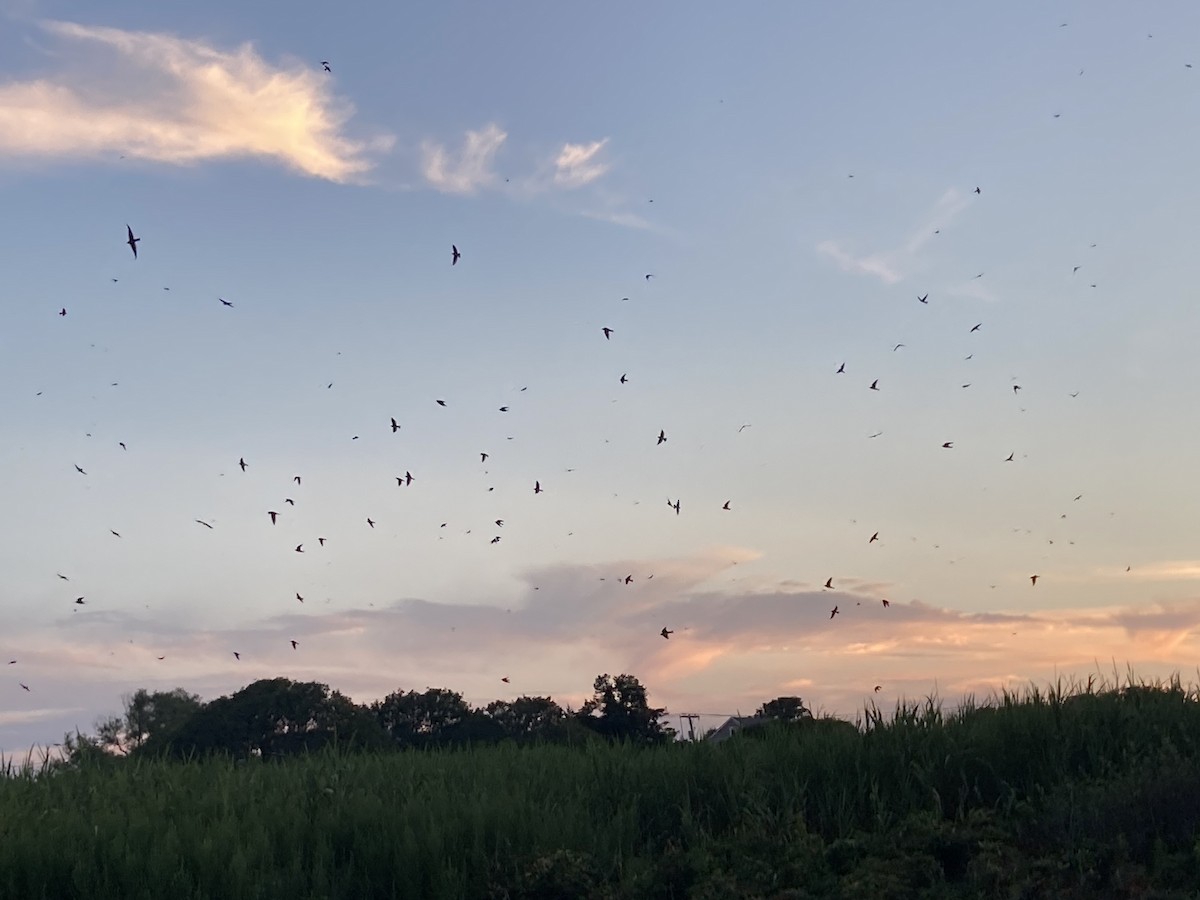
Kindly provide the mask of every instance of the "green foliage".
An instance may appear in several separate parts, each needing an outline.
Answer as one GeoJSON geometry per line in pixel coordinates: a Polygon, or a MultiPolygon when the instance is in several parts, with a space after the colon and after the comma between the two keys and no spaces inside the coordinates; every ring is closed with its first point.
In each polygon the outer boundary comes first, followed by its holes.
{"type": "MultiPolygon", "coordinates": [[[[0,897],[45,898],[352,898],[589,898],[595,900],[890,898],[1194,898],[1200,879],[1200,697],[1176,683],[1095,691],[1035,690],[945,712],[935,701],[897,707],[889,719],[871,706],[858,727],[826,718],[779,723],[720,744],[609,741],[561,710],[563,733],[589,736],[566,744],[464,741],[459,749],[431,747],[384,753],[346,747],[338,711],[345,699],[325,687],[277,680],[228,697],[209,724],[269,756],[283,746],[284,761],[271,765],[244,750],[177,760],[138,751],[119,759],[82,737],[71,760],[9,765],[0,781],[0,897]],[[254,712],[253,729],[221,719],[239,702],[254,712]]],[[[545,698],[522,698],[520,722],[539,724],[559,716],[545,698]]],[[[490,727],[514,710],[498,706],[459,718],[445,728],[490,727]]]]}
{"type": "Polygon", "coordinates": [[[578,713],[579,721],[610,740],[629,741],[638,744],[655,744],[670,740],[675,732],[660,721],[667,709],[649,707],[646,689],[636,677],[624,673],[615,677],[605,674],[594,679],[594,696],[585,702],[578,713]]]}

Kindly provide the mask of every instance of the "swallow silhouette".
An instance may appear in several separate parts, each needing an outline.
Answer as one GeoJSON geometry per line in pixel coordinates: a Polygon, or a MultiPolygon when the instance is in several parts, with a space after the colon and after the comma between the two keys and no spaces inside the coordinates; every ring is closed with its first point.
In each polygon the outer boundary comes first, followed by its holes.
{"type": "Polygon", "coordinates": [[[628,379],[626,374],[622,374],[620,377],[619,381],[622,385],[623,384],[627,383],[628,379]]]}
{"type": "Polygon", "coordinates": [[[327,539],[323,537],[319,537],[318,540],[320,546],[324,546],[327,539]]]}
{"type": "Polygon", "coordinates": [[[76,465],[74,465],[74,467],[78,473],[86,475],[87,474],[80,466],[76,465]]]}
{"type": "Polygon", "coordinates": [[[972,333],[978,331],[981,327],[982,323],[978,323],[970,329],[969,333],[972,333]]]}
{"type": "Polygon", "coordinates": [[[491,541],[492,545],[500,542],[501,538],[500,536],[495,536],[491,541]]]}
{"type": "Polygon", "coordinates": [[[924,304],[928,304],[928,294],[917,297],[918,301],[924,304]]]}
{"type": "Polygon", "coordinates": [[[510,681],[509,677],[505,676],[501,678],[501,681],[505,683],[510,683],[510,681]]]}
{"type": "Polygon", "coordinates": [[[295,506],[295,503],[293,499],[289,498],[285,498],[285,503],[292,506],[295,506]]]}
{"type": "Polygon", "coordinates": [[[946,449],[952,449],[954,441],[943,442],[942,447],[946,449]]]}
{"type": "Polygon", "coordinates": [[[498,519],[494,521],[498,528],[499,527],[503,527],[503,519],[498,519]]]}
{"type": "Polygon", "coordinates": [[[666,442],[667,438],[665,435],[665,430],[661,430],[657,438],[657,444],[662,444],[660,443],[666,442]]]}
{"type": "Polygon", "coordinates": [[[603,327],[602,330],[605,336],[606,340],[610,340],[611,333],[613,333],[613,329],[609,327],[603,327]]]}
{"type": "Polygon", "coordinates": [[[499,411],[504,412],[510,411],[508,406],[503,406],[499,408],[499,411]]]}
{"type": "Polygon", "coordinates": [[[827,589],[833,589],[832,581],[832,577],[829,577],[823,587],[827,589]]]}
{"type": "Polygon", "coordinates": [[[243,472],[247,469],[247,464],[243,458],[239,458],[239,466],[243,472]]]}
{"type": "Polygon", "coordinates": [[[830,615],[830,619],[834,618],[839,612],[839,608],[836,604],[835,606],[831,611],[830,615]]]}
{"type": "Polygon", "coordinates": [[[541,493],[543,490],[540,485],[540,481],[535,481],[535,486],[534,490],[535,494],[541,493]]]}
{"type": "Polygon", "coordinates": [[[325,72],[332,72],[329,61],[321,61],[321,65],[322,65],[325,72]]]}
{"type": "Polygon", "coordinates": [[[730,504],[731,501],[728,500],[723,504],[722,509],[727,511],[731,509],[730,504]]]}
{"type": "Polygon", "coordinates": [[[294,552],[300,553],[304,553],[302,544],[298,544],[295,548],[294,552]]]}
{"type": "Polygon", "coordinates": [[[835,374],[841,374],[845,372],[845,363],[843,362],[836,371],[835,374]]]}
{"type": "Polygon", "coordinates": [[[1006,458],[1005,461],[1014,461],[1014,453],[1010,453],[1006,458]]]}
{"type": "Polygon", "coordinates": [[[882,687],[881,685],[876,685],[873,690],[877,693],[881,691],[882,687]]]}
{"type": "Polygon", "coordinates": [[[660,633],[664,639],[669,639],[670,634],[674,634],[674,630],[668,629],[664,626],[660,633]]]}
{"type": "Polygon", "coordinates": [[[878,379],[875,379],[868,388],[871,390],[880,391],[877,385],[878,379]]]}
{"type": "Polygon", "coordinates": [[[236,651],[233,651],[233,655],[235,656],[235,659],[240,660],[240,653],[236,651]]]}
{"type": "Polygon", "coordinates": [[[875,532],[871,537],[867,543],[873,543],[879,539],[879,532],[875,532]]]}
{"type": "Polygon", "coordinates": [[[128,237],[126,243],[130,246],[135,260],[138,256],[138,251],[137,244],[140,240],[140,238],[135,237],[129,225],[127,223],[127,233],[128,237]]]}
{"type": "Polygon", "coordinates": [[[890,602],[886,599],[882,599],[882,604],[884,608],[888,608],[890,606],[890,602]]]}
{"type": "Polygon", "coordinates": [[[297,600],[302,603],[304,602],[304,599],[302,595],[297,592],[295,594],[297,600]]]}
{"type": "Polygon", "coordinates": [[[1031,581],[1031,585],[1036,586],[1036,584],[1040,576],[1038,575],[1032,575],[1031,577],[1030,575],[1031,581]]]}
{"type": "Polygon", "coordinates": [[[397,422],[397,420],[393,417],[390,418],[391,428],[392,432],[394,433],[399,430],[401,426],[397,422]]]}
{"type": "Polygon", "coordinates": [[[62,317],[64,317],[67,315],[67,311],[65,307],[61,308],[58,314],[62,317]]]}
{"type": "Polygon", "coordinates": [[[461,254],[456,246],[452,244],[452,266],[456,265],[458,261],[461,257],[461,254]]]}
{"type": "Polygon", "coordinates": [[[291,640],[290,642],[293,650],[296,650],[298,647],[298,642],[295,640],[291,640]]]}
{"type": "Polygon", "coordinates": [[[223,299],[219,297],[218,299],[220,303],[226,307],[233,307],[232,303],[223,299]]]}
{"type": "Polygon", "coordinates": [[[196,519],[195,518],[195,522],[202,525],[211,530],[214,529],[212,525],[202,520],[196,519]]]}
{"type": "Polygon", "coordinates": [[[443,400],[439,399],[435,402],[440,406],[445,407],[447,403],[443,400]]]}
{"type": "Polygon", "coordinates": [[[366,518],[366,523],[373,529],[375,526],[375,522],[369,517],[366,518]]]}

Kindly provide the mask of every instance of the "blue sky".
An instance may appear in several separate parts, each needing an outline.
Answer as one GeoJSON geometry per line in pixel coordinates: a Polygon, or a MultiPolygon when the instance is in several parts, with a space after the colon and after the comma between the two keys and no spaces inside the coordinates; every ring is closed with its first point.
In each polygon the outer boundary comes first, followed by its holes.
{"type": "Polygon", "coordinates": [[[268,675],[325,681],[364,702],[398,688],[453,687],[474,703],[528,692],[578,704],[599,672],[633,672],[671,712],[744,712],[783,693],[850,717],[864,701],[976,692],[1129,664],[1147,675],[1192,671],[1200,621],[1195,409],[1198,257],[1192,248],[1200,63],[1188,43],[1200,19],[1193,4],[1056,3],[999,7],[789,4],[624,6],[443,4],[428,8],[267,4],[184,8],[0,0],[0,193],[7,221],[0,447],[0,655],[0,751],[91,728],[132,689],[183,686],[211,698],[268,675]],[[136,261],[124,243],[127,222],[141,239],[136,261]]]}

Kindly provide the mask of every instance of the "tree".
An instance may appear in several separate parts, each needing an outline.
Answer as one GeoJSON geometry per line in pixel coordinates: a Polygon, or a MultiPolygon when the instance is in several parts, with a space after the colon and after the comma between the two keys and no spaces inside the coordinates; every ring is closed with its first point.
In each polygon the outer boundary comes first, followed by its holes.
{"type": "Polygon", "coordinates": [[[646,690],[635,676],[624,674],[613,677],[605,673],[594,680],[594,696],[585,702],[578,713],[579,721],[611,740],[627,740],[641,744],[661,743],[672,739],[674,731],[659,721],[667,709],[649,707],[646,690]]]}
{"type": "Polygon", "coordinates": [[[165,742],[149,741],[144,748],[147,753],[165,749],[176,755],[195,753],[224,752],[237,756],[260,755],[264,757],[279,757],[316,749],[333,741],[363,748],[386,747],[386,738],[370,713],[327,685],[315,682],[297,682],[278,678],[257,681],[230,696],[218,698],[206,704],[194,714],[165,742]]]}
{"type": "Polygon", "coordinates": [[[804,704],[802,698],[795,696],[787,696],[774,699],[763,704],[755,713],[756,717],[765,718],[783,722],[795,722],[812,719],[812,713],[804,704]]]}
{"type": "Polygon", "coordinates": [[[397,690],[369,707],[380,726],[392,739],[403,746],[432,746],[450,738],[455,727],[461,725],[472,712],[459,693],[440,688],[430,688],[423,692],[397,690]]]}
{"type": "Polygon", "coordinates": [[[504,735],[520,742],[529,742],[538,740],[549,741],[561,739],[567,713],[549,697],[537,697],[521,696],[512,701],[494,701],[486,706],[483,712],[501,727],[504,735]]]}
{"type": "Polygon", "coordinates": [[[111,716],[96,723],[97,733],[93,741],[108,752],[125,755],[136,751],[152,738],[165,739],[180,728],[203,705],[199,696],[178,688],[171,691],[150,692],[143,688],[123,698],[125,710],[123,715],[111,716]]]}

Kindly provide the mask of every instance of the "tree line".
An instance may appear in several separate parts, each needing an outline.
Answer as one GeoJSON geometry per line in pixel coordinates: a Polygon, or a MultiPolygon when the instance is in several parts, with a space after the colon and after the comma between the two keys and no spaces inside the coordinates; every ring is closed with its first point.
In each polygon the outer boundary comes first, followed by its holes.
{"type": "MultiPolygon", "coordinates": [[[[378,701],[360,705],[323,683],[274,678],[255,681],[235,693],[206,701],[182,688],[166,691],[139,690],[124,699],[124,712],[97,721],[95,735],[67,734],[63,743],[68,760],[77,761],[86,756],[123,757],[160,756],[179,758],[218,753],[239,757],[280,758],[317,749],[335,742],[342,748],[374,751],[410,748],[418,749],[495,744],[500,742],[574,744],[603,739],[648,746],[674,741],[676,731],[662,721],[667,710],[650,706],[646,689],[634,675],[602,675],[595,678],[592,695],[579,709],[564,708],[549,697],[523,696],[472,708],[458,692],[442,688],[393,692],[378,701]]],[[[755,715],[788,723],[812,718],[800,697],[779,697],[760,706],[755,715]]]]}

